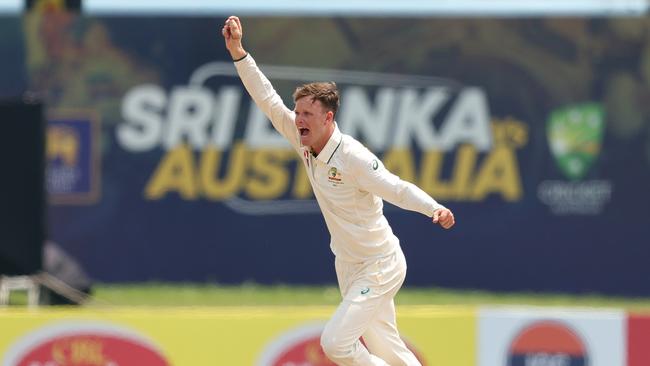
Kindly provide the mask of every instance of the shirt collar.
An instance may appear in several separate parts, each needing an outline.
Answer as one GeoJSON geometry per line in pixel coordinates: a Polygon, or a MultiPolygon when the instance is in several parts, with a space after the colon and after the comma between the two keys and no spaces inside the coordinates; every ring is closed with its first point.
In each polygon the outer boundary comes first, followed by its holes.
{"type": "Polygon", "coordinates": [[[337,124],[335,124],[335,128],[330,138],[324,147],[321,151],[316,158],[327,165],[331,159],[333,155],[339,147],[341,143],[342,139],[342,134],[339,129],[337,124]]]}

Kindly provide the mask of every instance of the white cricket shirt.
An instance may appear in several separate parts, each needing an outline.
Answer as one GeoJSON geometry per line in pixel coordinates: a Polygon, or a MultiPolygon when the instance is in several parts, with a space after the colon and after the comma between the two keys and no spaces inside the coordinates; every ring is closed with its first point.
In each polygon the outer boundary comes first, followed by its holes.
{"type": "Polygon", "coordinates": [[[245,87],[257,105],[271,121],[276,130],[282,134],[302,157],[303,163],[308,173],[309,179],[331,235],[331,249],[339,260],[356,263],[391,255],[399,244],[399,240],[393,233],[383,213],[383,199],[399,207],[418,212],[431,217],[436,209],[444,207],[418,187],[401,179],[388,171],[377,157],[353,137],[341,133],[338,126],[321,152],[315,158],[311,153],[309,148],[301,145],[299,133],[295,124],[295,113],[286,106],[269,81],[260,71],[250,54],[234,64],[245,87]]]}

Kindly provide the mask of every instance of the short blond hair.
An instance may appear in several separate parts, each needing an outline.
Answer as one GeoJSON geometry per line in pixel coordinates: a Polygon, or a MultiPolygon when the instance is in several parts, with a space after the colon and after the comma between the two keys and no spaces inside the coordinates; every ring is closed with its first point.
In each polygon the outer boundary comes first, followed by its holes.
{"type": "Polygon", "coordinates": [[[335,116],[339,107],[339,92],[337,86],[334,82],[314,82],[298,86],[293,94],[294,103],[305,97],[309,97],[316,101],[316,100],[320,101],[327,111],[332,111],[335,116]]]}

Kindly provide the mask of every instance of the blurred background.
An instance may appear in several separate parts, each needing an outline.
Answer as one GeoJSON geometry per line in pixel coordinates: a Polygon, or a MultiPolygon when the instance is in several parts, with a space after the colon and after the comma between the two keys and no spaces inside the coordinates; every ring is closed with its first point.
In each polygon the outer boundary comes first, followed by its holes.
{"type": "MultiPolygon", "coordinates": [[[[0,303],[18,305],[86,304],[65,314],[110,322],[74,328],[90,334],[125,325],[149,336],[162,350],[148,364],[326,365],[317,344],[318,325],[300,330],[315,348],[272,353],[287,328],[326,318],[339,300],[327,230],[297,156],[252,103],[237,76],[219,32],[228,15],[240,15],[244,28],[244,44],[289,106],[295,85],[316,80],[335,80],[342,92],[338,126],[373,150],[391,171],[414,183],[455,212],[458,224],[449,232],[430,224],[429,218],[385,204],[385,213],[405,252],[410,270],[397,303],[404,303],[405,330],[420,344],[422,364],[485,365],[640,365],[649,363],[650,319],[626,312],[650,309],[650,57],[650,24],[647,1],[375,1],[281,2],[241,1],[236,4],[203,1],[3,0],[0,5],[0,117],[2,125],[0,203],[0,303]],[[124,318],[158,316],[193,334],[205,332],[207,343],[214,329],[256,333],[249,352],[232,353],[221,338],[222,351],[183,353],[182,337],[169,342],[168,330],[151,330],[157,318],[144,325],[105,316],[102,309],[120,305],[219,306],[198,316],[167,309],[125,311],[124,318]],[[255,322],[247,310],[295,305],[301,318],[270,326],[274,317],[255,322]],[[586,306],[588,311],[485,308],[499,303],[586,306]],[[567,342],[531,344],[537,333],[567,342]],[[204,329],[182,317],[209,317],[204,329]]],[[[53,361],[11,344],[35,328],[0,310],[0,321],[15,327],[0,343],[6,365],[71,361],[62,357],[53,361]]],[[[47,325],[63,315],[45,310],[32,321],[44,325],[49,335],[61,329],[47,325]]],[[[86,344],[83,338],[67,339],[66,348],[86,344]]],[[[49,347],[37,345],[43,354],[56,354],[49,347]]]]}

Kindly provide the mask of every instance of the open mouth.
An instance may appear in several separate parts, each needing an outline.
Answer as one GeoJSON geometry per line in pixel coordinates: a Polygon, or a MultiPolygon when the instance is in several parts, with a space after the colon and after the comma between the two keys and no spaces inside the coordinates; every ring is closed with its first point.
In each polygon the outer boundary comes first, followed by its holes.
{"type": "Polygon", "coordinates": [[[299,132],[301,136],[305,136],[309,134],[309,129],[305,128],[299,128],[299,132]]]}

